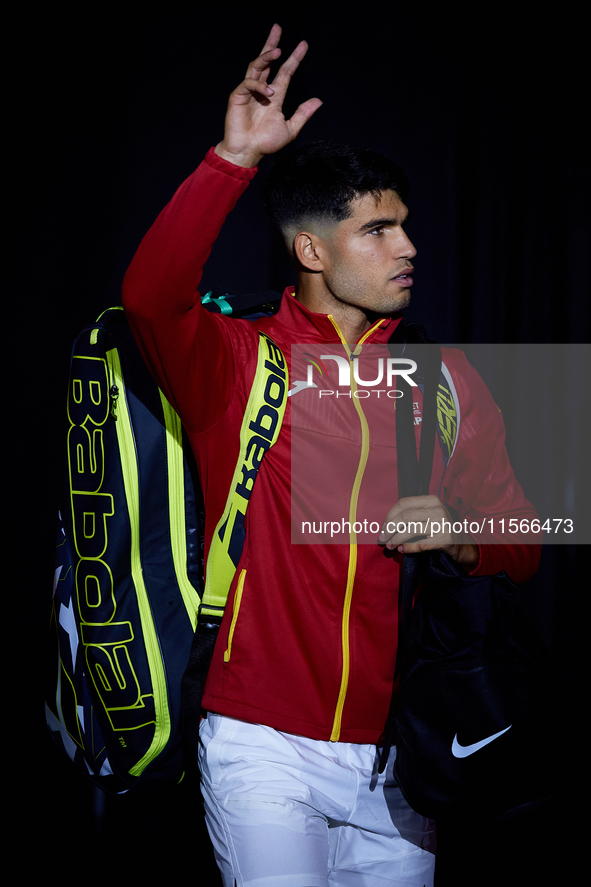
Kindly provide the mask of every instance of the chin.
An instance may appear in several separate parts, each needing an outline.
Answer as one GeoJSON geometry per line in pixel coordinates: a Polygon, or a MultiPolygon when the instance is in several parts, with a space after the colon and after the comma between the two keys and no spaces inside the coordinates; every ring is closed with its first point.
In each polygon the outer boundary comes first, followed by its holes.
{"type": "Polygon", "coordinates": [[[410,304],[411,298],[410,288],[408,289],[396,297],[385,300],[382,306],[377,313],[381,313],[385,315],[394,315],[404,310],[410,304]]]}

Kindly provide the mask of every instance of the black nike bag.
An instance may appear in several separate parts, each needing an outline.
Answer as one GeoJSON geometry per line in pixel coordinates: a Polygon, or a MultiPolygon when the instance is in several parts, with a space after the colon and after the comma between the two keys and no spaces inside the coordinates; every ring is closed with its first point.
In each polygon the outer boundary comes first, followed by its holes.
{"type": "Polygon", "coordinates": [[[395,775],[406,799],[416,811],[432,818],[492,818],[518,812],[541,803],[553,793],[556,764],[550,740],[553,730],[551,713],[555,708],[555,679],[551,657],[516,600],[518,589],[504,573],[485,577],[470,577],[443,551],[405,557],[405,581],[410,588],[419,587],[404,641],[402,687],[393,713],[396,749],[395,775]]]}
{"type": "MultiPolygon", "coordinates": [[[[536,806],[551,796],[556,787],[557,769],[550,739],[553,731],[551,712],[556,710],[556,679],[553,658],[517,601],[518,588],[504,572],[492,576],[471,577],[444,552],[434,551],[404,557],[401,575],[399,649],[392,706],[381,744],[380,769],[384,768],[390,746],[396,744],[395,776],[408,803],[418,812],[433,819],[499,818],[536,806]]],[[[419,460],[417,455],[409,396],[397,401],[397,441],[400,496],[418,495],[428,490],[433,460],[436,390],[441,357],[440,350],[431,346],[415,355],[424,372],[424,397],[419,460]]]]}

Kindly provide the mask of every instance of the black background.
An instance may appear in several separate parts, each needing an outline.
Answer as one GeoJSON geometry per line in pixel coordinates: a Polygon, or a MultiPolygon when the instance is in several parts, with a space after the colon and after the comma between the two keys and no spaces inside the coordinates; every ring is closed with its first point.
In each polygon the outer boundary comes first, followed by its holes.
{"type": "MultiPolygon", "coordinates": [[[[177,187],[221,136],[227,97],[261,47],[275,17],[284,27],[284,51],[304,37],[311,48],[289,92],[287,112],[316,94],[325,101],[300,139],[326,138],[366,145],[389,155],[403,166],[411,182],[409,233],[418,249],[410,318],[422,321],[433,337],[446,342],[590,342],[588,52],[583,40],[585,21],[573,3],[558,7],[404,4],[311,7],[285,13],[163,4],[150,11],[143,5],[55,4],[27,8],[5,18],[7,183],[8,261],[4,416],[9,455],[4,464],[10,487],[6,530],[6,687],[4,766],[7,785],[18,789],[10,803],[11,845],[23,874],[40,864],[66,884],[98,879],[118,883],[123,873],[176,878],[192,869],[193,884],[215,885],[195,803],[183,796],[142,802],[98,796],[53,750],[43,727],[43,644],[51,592],[56,499],[62,443],[58,434],[65,397],[70,347],[74,335],[104,308],[119,303],[120,281],[143,233],[177,187]],[[122,865],[121,847],[132,867],[122,865]]],[[[582,564],[587,548],[547,548],[540,571],[524,590],[524,601],[559,656],[564,701],[548,699],[548,756],[568,757],[563,796],[538,813],[495,828],[476,824],[468,842],[451,835],[441,846],[441,872],[449,884],[569,883],[566,870],[584,854],[573,821],[587,813],[578,775],[586,763],[578,744],[585,706],[577,671],[584,659],[582,564]]],[[[259,201],[266,164],[226,225],[205,272],[203,287],[230,292],[281,290],[295,279],[288,261],[269,230],[259,201]]]]}

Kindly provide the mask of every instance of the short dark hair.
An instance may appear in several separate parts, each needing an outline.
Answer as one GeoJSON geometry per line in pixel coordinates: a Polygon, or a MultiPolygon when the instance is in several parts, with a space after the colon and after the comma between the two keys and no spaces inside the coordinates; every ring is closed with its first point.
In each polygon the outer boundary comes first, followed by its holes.
{"type": "Polygon", "coordinates": [[[351,203],[357,197],[370,193],[377,196],[382,192],[390,190],[396,191],[402,200],[406,203],[409,189],[408,182],[401,168],[387,158],[372,150],[321,141],[286,151],[277,156],[264,189],[264,202],[271,221],[282,231],[291,225],[298,225],[305,219],[315,218],[338,222],[350,217],[352,210],[351,203]]]}

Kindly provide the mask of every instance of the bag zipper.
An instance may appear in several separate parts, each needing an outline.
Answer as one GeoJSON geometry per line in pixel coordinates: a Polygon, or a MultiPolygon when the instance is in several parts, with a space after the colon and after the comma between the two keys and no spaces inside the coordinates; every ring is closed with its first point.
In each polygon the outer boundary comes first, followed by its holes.
{"type": "Polygon", "coordinates": [[[139,481],[136,449],[127,402],[120,360],[117,348],[106,351],[106,359],[111,381],[111,391],[117,390],[115,424],[121,459],[122,473],[130,523],[131,549],[131,574],[136,594],[152,685],[155,711],[154,734],[150,746],[143,756],[129,771],[130,775],[140,776],[146,768],[161,752],[167,744],[171,730],[171,720],[167,697],[166,678],[158,640],[146,587],[144,582],[140,551],[139,481]]]}
{"type": "Polygon", "coordinates": [[[245,580],[246,574],[246,569],[243,569],[240,573],[236,589],[233,605],[233,614],[228,637],[227,648],[224,654],[224,662],[230,662],[232,642],[238,617],[245,580]]]}
{"type": "Polygon", "coordinates": [[[166,442],[168,477],[168,489],[171,545],[174,568],[181,595],[194,632],[197,624],[197,615],[200,602],[199,595],[187,576],[187,560],[184,485],[184,471],[181,421],[177,413],[161,391],[160,395],[166,430],[166,442]]]}

